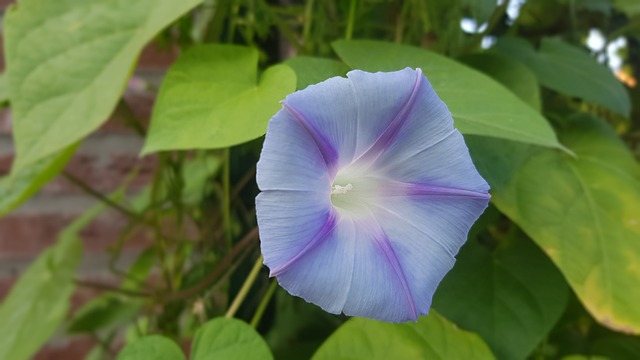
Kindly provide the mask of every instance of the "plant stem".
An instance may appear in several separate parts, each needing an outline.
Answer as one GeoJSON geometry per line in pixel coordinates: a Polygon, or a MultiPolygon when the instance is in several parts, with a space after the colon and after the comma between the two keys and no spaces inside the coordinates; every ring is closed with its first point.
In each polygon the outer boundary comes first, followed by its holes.
{"type": "Polygon", "coordinates": [[[357,6],[357,0],[351,0],[350,3],[348,18],[347,26],[345,34],[345,39],[349,41],[352,37],[354,24],[355,20],[355,15],[357,6]]]}
{"type": "Polygon", "coordinates": [[[303,43],[306,50],[309,52],[312,50],[309,45],[309,37],[311,28],[313,12],[314,4],[314,0],[307,0],[304,11],[303,39],[303,43]]]}
{"type": "Polygon", "coordinates": [[[187,299],[195,295],[196,295],[219,279],[232,264],[249,247],[258,236],[258,229],[256,227],[242,238],[224,258],[220,261],[216,267],[208,276],[195,286],[176,293],[168,294],[163,295],[161,300],[165,302],[178,299],[187,299]]]}
{"type": "Polygon", "coordinates": [[[253,328],[257,328],[264,312],[266,309],[276,289],[277,289],[278,283],[276,280],[273,280],[270,285],[262,299],[250,323],[253,328]]]}
{"type": "Polygon", "coordinates": [[[230,199],[231,195],[230,190],[230,149],[226,147],[223,151],[224,162],[222,175],[223,191],[223,202],[222,206],[223,220],[223,224],[225,240],[226,245],[228,250],[230,250],[232,246],[231,225],[230,208],[230,199]]]}
{"type": "Polygon", "coordinates": [[[224,317],[230,318],[233,317],[239,308],[244,299],[247,295],[258,275],[262,266],[264,258],[260,255],[254,264],[254,265],[248,276],[235,298],[224,317]]]}
{"type": "Polygon", "coordinates": [[[121,294],[134,297],[150,297],[152,294],[145,292],[132,290],[101,283],[77,279],[74,281],[77,286],[118,293],[121,294]]]}
{"type": "Polygon", "coordinates": [[[63,177],[81,189],[88,194],[94,197],[108,206],[121,213],[122,214],[139,222],[144,222],[141,216],[137,214],[105,196],[85,183],[81,180],[72,174],[64,170],[62,173],[63,177]]]}

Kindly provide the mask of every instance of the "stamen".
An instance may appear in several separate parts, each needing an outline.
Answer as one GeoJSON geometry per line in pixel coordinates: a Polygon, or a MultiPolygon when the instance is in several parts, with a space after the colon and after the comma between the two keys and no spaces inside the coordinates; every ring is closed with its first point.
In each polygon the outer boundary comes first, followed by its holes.
{"type": "Polygon", "coordinates": [[[332,188],[332,192],[331,193],[332,195],[337,194],[345,194],[349,191],[353,189],[353,185],[349,183],[345,186],[338,185],[334,185],[332,188]]]}

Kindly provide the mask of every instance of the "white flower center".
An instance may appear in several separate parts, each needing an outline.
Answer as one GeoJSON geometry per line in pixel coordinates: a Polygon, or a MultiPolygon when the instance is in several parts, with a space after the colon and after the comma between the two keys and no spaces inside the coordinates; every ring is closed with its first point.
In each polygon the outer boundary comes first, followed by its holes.
{"type": "Polygon", "coordinates": [[[370,169],[365,169],[351,166],[340,170],[334,179],[331,189],[331,201],[335,209],[344,216],[355,217],[368,216],[371,212],[371,205],[377,202],[379,193],[382,186],[381,179],[375,176],[370,169]]]}
{"type": "Polygon", "coordinates": [[[332,195],[345,194],[349,191],[353,189],[353,185],[350,183],[349,183],[345,186],[337,185],[333,185],[331,193],[332,195]]]}

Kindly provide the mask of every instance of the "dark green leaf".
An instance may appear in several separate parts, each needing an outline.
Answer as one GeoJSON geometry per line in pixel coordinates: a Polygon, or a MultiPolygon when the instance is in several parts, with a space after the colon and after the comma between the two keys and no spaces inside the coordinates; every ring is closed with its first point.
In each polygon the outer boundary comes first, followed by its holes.
{"type": "Polygon", "coordinates": [[[338,41],[332,44],[339,56],[351,67],[368,71],[391,71],[409,67],[422,69],[438,94],[447,105],[452,113],[457,128],[464,134],[482,135],[553,147],[560,147],[553,130],[542,116],[497,82],[483,74],[459,63],[447,58],[420,48],[390,43],[371,41],[338,41]]]}
{"type": "Polygon", "coordinates": [[[132,67],[142,47],[163,28],[198,4],[201,0],[176,1],[172,0],[65,0],[58,1],[39,0],[21,0],[17,6],[12,6],[7,13],[3,24],[9,85],[13,115],[13,127],[17,153],[14,168],[18,169],[68,147],[96,129],[109,116],[122,92],[132,67]]]}
{"type": "Polygon", "coordinates": [[[478,333],[489,345],[499,359],[525,359],[551,329],[564,311],[568,298],[568,288],[559,272],[540,249],[525,237],[521,236],[503,243],[492,253],[473,238],[461,249],[456,265],[439,286],[433,305],[440,313],[462,328],[478,333]]]}
{"type": "Polygon", "coordinates": [[[92,299],[86,303],[79,309],[75,313],[71,322],[67,329],[68,333],[92,333],[101,330],[105,330],[112,329],[134,319],[143,305],[141,301],[125,300],[113,294],[106,294],[92,299]]]}
{"type": "Polygon", "coordinates": [[[631,101],[628,93],[622,84],[616,79],[611,70],[581,49],[554,38],[543,38],[539,51],[536,52],[532,45],[524,40],[512,37],[505,37],[500,40],[495,48],[500,53],[518,60],[530,67],[542,85],[561,93],[595,103],[625,116],[629,116],[631,109],[631,101]]]}
{"type": "Polygon", "coordinates": [[[433,311],[429,316],[420,317],[417,323],[392,324],[363,318],[352,318],[336,331],[318,350],[312,360],[347,360],[428,359],[432,360],[469,359],[479,360],[484,359],[494,359],[493,355],[481,338],[474,334],[461,330],[433,311]]]}
{"type": "Polygon", "coordinates": [[[640,2],[636,0],[613,0],[614,6],[618,9],[625,13],[627,16],[632,17],[640,14],[640,2]]]}
{"type": "Polygon", "coordinates": [[[605,123],[586,114],[568,119],[560,138],[575,153],[575,157],[561,152],[510,142],[476,138],[467,140],[476,166],[491,186],[494,204],[514,221],[551,257],[589,312],[602,324],[622,332],[640,332],[640,289],[637,285],[640,281],[640,210],[640,169],[626,147],[605,123]]]}
{"type": "Polygon", "coordinates": [[[264,134],[270,117],[281,107],[279,103],[286,95],[295,90],[296,82],[296,75],[287,65],[276,65],[266,70],[262,75],[259,82],[257,73],[258,53],[257,49],[233,45],[201,45],[190,49],[172,66],[162,84],[154,110],[151,125],[143,153],[164,150],[178,150],[200,148],[223,148],[252,140],[264,134]]]}

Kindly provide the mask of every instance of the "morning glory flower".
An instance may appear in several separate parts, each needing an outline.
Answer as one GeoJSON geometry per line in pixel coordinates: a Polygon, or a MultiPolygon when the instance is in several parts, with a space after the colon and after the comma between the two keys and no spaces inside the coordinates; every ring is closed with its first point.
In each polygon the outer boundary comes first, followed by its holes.
{"type": "Polygon", "coordinates": [[[452,116],[419,69],[407,68],[401,71],[371,73],[355,70],[348,73],[347,78],[335,77],[289,95],[282,103],[283,107],[270,121],[257,170],[257,181],[261,192],[255,200],[264,263],[287,291],[330,312],[394,322],[413,320],[429,311],[433,294],[441,280],[454,264],[457,252],[466,239],[469,229],[488,205],[488,185],[475,169],[462,136],[453,126],[452,116]]]}

